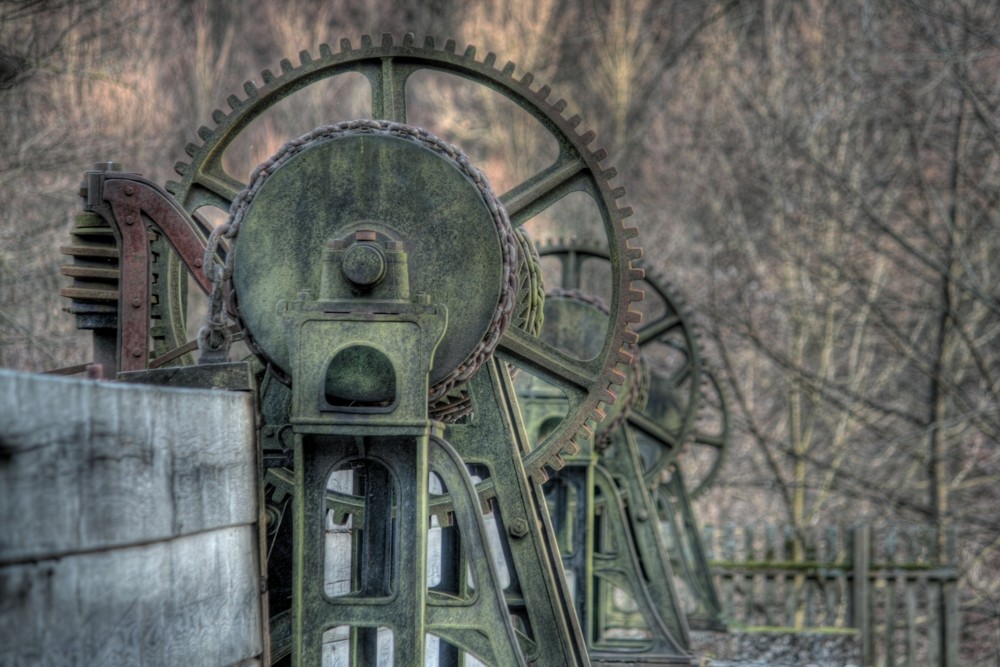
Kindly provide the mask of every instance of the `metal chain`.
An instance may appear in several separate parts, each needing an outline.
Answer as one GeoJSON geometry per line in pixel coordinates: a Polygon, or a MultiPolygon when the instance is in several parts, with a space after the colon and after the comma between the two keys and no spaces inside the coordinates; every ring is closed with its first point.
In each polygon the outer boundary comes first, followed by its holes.
{"type": "Polygon", "coordinates": [[[214,261],[216,251],[222,237],[229,229],[230,225],[226,222],[212,230],[208,240],[203,258],[204,275],[212,282],[205,322],[198,332],[199,363],[218,363],[228,361],[233,337],[228,325],[223,303],[223,285],[227,279],[225,267],[214,261]]]}

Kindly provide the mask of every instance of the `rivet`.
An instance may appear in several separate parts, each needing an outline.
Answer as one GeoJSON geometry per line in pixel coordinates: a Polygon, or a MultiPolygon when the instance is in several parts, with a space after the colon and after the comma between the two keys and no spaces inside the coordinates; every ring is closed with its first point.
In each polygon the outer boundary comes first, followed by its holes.
{"type": "Polygon", "coordinates": [[[140,307],[142,303],[142,301],[140,298],[136,297],[131,300],[131,305],[136,308],[140,307]]]}
{"type": "Polygon", "coordinates": [[[136,347],[132,348],[132,356],[135,357],[139,357],[142,355],[142,351],[140,347],[136,347]]]}
{"type": "Polygon", "coordinates": [[[124,189],[124,191],[125,195],[130,196],[134,194],[134,187],[130,185],[127,185],[124,189]]]}
{"type": "Polygon", "coordinates": [[[136,219],[134,215],[130,215],[126,216],[125,221],[127,225],[132,225],[135,223],[136,219]]]}
{"type": "Polygon", "coordinates": [[[203,260],[199,258],[196,258],[193,262],[194,266],[199,268],[203,266],[203,260]]]}

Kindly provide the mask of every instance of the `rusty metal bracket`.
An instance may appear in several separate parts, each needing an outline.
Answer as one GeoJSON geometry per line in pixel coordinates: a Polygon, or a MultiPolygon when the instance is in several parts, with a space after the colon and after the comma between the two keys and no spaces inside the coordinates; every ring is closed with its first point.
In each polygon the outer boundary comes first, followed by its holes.
{"type": "Polygon", "coordinates": [[[144,370],[149,364],[150,306],[150,249],[148,228],[152,227],[161,233],[180,258],[201,289],[207,294],[212,287],[202,270],[207,235],[206,228],[184,210],[176,200],[162,188],[136,173],[109,171],[86,171],[83,192],[85,211],[98,214],[109,224],[118,243],[120,262],[119,326],[117,372],[144,370]]]}

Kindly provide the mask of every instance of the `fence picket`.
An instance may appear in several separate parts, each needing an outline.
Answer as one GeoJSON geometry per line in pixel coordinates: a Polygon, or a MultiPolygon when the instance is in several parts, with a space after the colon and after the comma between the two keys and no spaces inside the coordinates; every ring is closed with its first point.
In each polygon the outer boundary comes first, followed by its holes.
{"type": "Polygon", "coordinates": [[[896,567],[896,551],[897,547],[896,532],[894,528],[889,528],[886,532],[884,551],[885,564],[890,570],[885,579],[885,599],[883,609],[884,619],[884,637],[883,642],[886,667],[896,667],[896,640],[895,636],[897,603],[896,598],[896,581],[902,571],[896,567]]]}
{"type": "MultiPolygon", "coordinates": [[[[824,576],[819,580],[824,588],[826,609],[825,620],[826,625],[831,627],[840,625],[839,618],[839,602],[842,598],[843,584],[843,570],[833,569],[834,575],[833,580],[824,576]]],[[[826,568],[833,568],[839,560],[839,552],[840,532],[837,527],[829,527],[826,532],[826,547],[825,552],[827,565],[821,572],[831,571],[826,568]]]]}
{"type": "MultiPolygon", "coordinates": [[[[753,625],[754,615],[754,582],[755,576],[752,570],[746,570],[744,578],[744,592],[745,616],[748,624],[753,625]]],[[[744,530],[745,559],[751,562],[756,561],[754,542],[754,530],[753,526],[747,525],[744,530]]]]}
{"type": "Polygon", "coordinates": [[[905,605],[906,625],[906,663],[907,667],[916,667],[917,661],[917,589],[915,577],[909,576],[906,579],[905,605]]]}

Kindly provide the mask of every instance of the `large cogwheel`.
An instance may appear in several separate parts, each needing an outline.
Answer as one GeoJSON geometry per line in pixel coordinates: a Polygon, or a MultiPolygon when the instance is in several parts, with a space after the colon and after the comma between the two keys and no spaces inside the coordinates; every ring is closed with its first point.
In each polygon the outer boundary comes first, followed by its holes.
{"type": "MultiPolygon", "coordinates": [[[[628,385],[636,394],[635,399],[615,423],[602,425],[603,433],[623,426],[632,430],[639,447],[647,480],[654,483],[680,456],[689,475],[688,490],[694,497],[708,488],[720,470],[729,432],[729,423],[726,396],[705,362],[700,340],[701,335],[688,306],[668,280],[646,268],[644,277],[638,284],[645,291],[644,320],[638,330],[638,356],[641,360],[636,379],[628,385]]],[[[561,291],[589,293],[597,288],[610,259],[602,244],[574,239],[549,239],[540,245],[539,252],[550,272],[548,279],[558,281],[561,291]]]]}
{"type": "MultiPolygon", "coordinates": [[[[638,339],[631,327],[642,318],[630,305],[642,299],[642,291],[631,287],[643,274],[632,262],[641,257],[641,250],[628,244],[638,231],[623,224],[632,209],[618,205],[625,188],[610,184],[617,171],[601,165],[607,156],[606,150],[589,148],[595,137],[594,132],[579,132],[580,116],[563,117],[567,104],[563,99],[550,100],[551,88],[535,85],[532,73],[516,74],[513,62],[498,69],[496,56],[490,53],[480,60],[473,46],[459,52],[451,39],[440,48],[430,36],[419,42],[407,33],[398,44],[391,35],[384,35],[379,43],[364,35],[358,48],[345,39],[339,43],[339,51],[324,43],[316,56],[301,51],[298,65],[283,59],[279,73],[263,71],[260,84],[246,82],[243,95],[228,97],[229,111],[217,110],[212,113],[213,126],[198,128],[201,143],[186,146],[190,161],[174,165],[181,179],[166,186],[191,214],[213,208],[225,213],[246,184],[226,170],[226,150],[246,131],[251,122],[282,101],[312,85],[345,74],[363,75],[369,85],[372,118],[407,124],[407,87],[420,85],[413,75],[424,70],[452,75],[494,91],[530,114],[554,140],[559,152],[551,165],[536,170],[499,196],[514,228],[520,227],[570,193],[587,193],[601,221],[611,274],[610,314],[600,354],[585,361],[539,340],[536,332],[515,323],[502,334],[495,352],[503,360],[560,388],[569,400],[570,409],[565,419],[545,440],[523,455],[526,467],[533,479],[545,480],[547,467],[561,467],[562,455],[577,452],[580,439],[603,418],[602,407],[612,404],[632,360],[625,347],[638,339]]],[[[153,295],[166,303],[179,297],[171,292],[153,295]]],[[[348,119],[330,117],[323,122],[329,124],[348,119]]],[[[219,214],[204,216],[216,220],[219,214]]]]}

